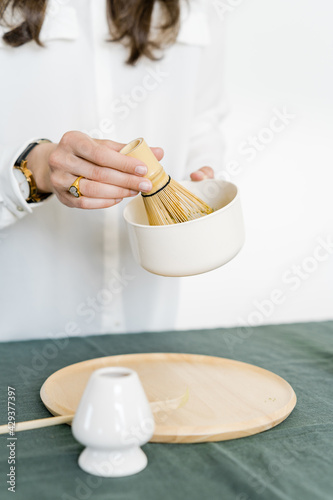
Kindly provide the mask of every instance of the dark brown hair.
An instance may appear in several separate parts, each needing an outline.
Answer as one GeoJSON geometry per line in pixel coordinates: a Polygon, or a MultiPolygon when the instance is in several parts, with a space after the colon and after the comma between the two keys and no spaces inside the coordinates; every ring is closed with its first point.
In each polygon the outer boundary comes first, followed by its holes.
{"type": "MultiPolygon", "coordinates": [[[[107,0],[107,15],[110,32],[113,41],[120,41],[128,47],[129,53],[127,63],[134,64],[142,55],[152,59],[157,59],[157,51],[174,42],[178,32],[180,12],[179,0],[107,0]],[[156,33],[152,34],[151,29],[153,11],[155,4],[159,4],[161,12],[161,23],[156,28],[156,33]]],[[[11,29],[3,35],[3,40],[12,47],[18,47],[30,41],[34,41],[41,46],[39,37],[45,15],[47,0],[0,0],[0,22],[11,29]],[[21,20],[15,25],[10,19],[14,16],[21,20]]]]}

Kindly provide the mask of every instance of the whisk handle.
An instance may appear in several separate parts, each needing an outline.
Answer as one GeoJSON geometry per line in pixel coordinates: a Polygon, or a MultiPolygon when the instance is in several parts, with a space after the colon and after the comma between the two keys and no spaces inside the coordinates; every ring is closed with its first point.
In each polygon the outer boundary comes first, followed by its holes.
{"type": "Polygon", "coordinates": [[[133,157],[142,161],[147,167],[148,171],[145,177],[149,179],[153,183],[153,188],[150,192],[145,194],[151,195],[160,190],[169,182],[169,176],[165,172],[163,168],[143,138],[139,138],[132,141],[123,148],[121,149],[120,153],[133,157]]]}

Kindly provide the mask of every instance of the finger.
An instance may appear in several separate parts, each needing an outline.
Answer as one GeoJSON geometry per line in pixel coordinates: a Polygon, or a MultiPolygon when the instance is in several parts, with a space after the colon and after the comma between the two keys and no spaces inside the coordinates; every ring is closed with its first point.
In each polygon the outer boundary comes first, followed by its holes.
{"type": "MultiPolygon", "coordinates": [[[[136,175],[132,175],[110,168],[102,167],[78,157],[71,153],[67,153],[61,152],[56,159],[52,157],[52,165],[51,180],[53,184],[57,189],[62,189],[67,190],[70,185],[74,182],[75,178],[81,176],[87,179],[103,184],[108,184],[131,191],[141,192],[149,192],[152,188],[152,183],[147,179],[136,175]]],[[[126,196],[130,195],[127,192],[126,196]]]]}
{"type": "Polygon", "coordinates": [[[94,181],[88,179],[82,178],[79,183],[81,195],[90,198],[110,199],[117,199],[136,196],[140,191],[122,188],[118,186],[103,183],[94,181]]]}
{"type": "Polygon", "coordinates": [[[161,160],[164,156],[164,150],[162,148],[158,147],[153,147],[151,148],[154,154],[158,161],[162,161],[161,160]]]}
{"type": "Polygon", "coordinates": [[[190,174],[190,177],[192,181],[201,181],[205,179],[205,177],[204,173],[199,170],[190,174]]]}
{"type": "Polygon", "coordinates": [[[204,166],[199,169],[199,170],[205,174],[206,178],[210,178],[210,179],[214,178],[214,171],[211,167],[207,166],[204,166]]]}
{"type": "MultiPolygon", "coordinates": [[[[99,144],[104,145],[118,152],[127,144],[115,142],[110,140],[107,140],[95,139],[99,144]]],[[[159,161],[163,158],[164,154],[163,148],[159,147],[151,147],[151,149],[158,160],[159,161]]]]}
{"type": "Polygon", "coordinates": [[[126,145],[125,143],[121,143],[114,141],[106,139],[92,139],[96,142],[101,145],[103,145],[109,148],[118,152],[126,145]]]}
{"type": "MultiPolygon", "coordinates": [[[[134,175],[145,175],[147,172],[147,168],[144,163],[134,158],[122,154],[115,150],[111,147],[106,145],[104,141],[98,141],[80,132],[75,132],[65,133],[59,144],[60,147],[52,154],[52,162],[56,163],[64,153],[69,157],[75,156],[88,161],[96,165],[111,168],[134,175]]],[[[120,145],[119,143],[112,143],[112,141],[108,141],[118,149],[120,145]]]]}
{"type": "Polygon", "coordinates": [[[205,179],[210,179],[214,178],[214,171],[211,167],[205,166],[203,167],[202,167],[198,170],[190,174],[190,176],[191,180],[196,181],[201,181],[205,179]]]}
{"type": "Polygon", "coordinates": [[[121,188],[128,190],[140,192],[148,192],[152,190],[152,185],[151,181],[145,178],[140,177],[121,172],[117,170],[105,168],[90,164],[87,168],[87,173],[81,175],[93,181],[104,184],[109,184],[121,188]]]}
{"type": "Polygon", "coordinates": [[[135,158],[122,154],[113,148],[119,149],[121,144],[110,141],[95,140],[80,132],[65,133],[60,142],[70,151],[77,156],[87,160],[97,165],[115,169],[127,173],[134,175],[146,175],[147,171],[146,165],[141,161],[135,158]]]}
{"type": "Polygon", "coordinates": [[[68,195],[64,195],[60,200],[66,205],[72,208],[87,209],[93,210],[96,209],[109,208],[116,205],[122,201],[122,199],[113,199],[91,198],[83,196],[76,198],[72,196],[69,192],[68,195]]]}

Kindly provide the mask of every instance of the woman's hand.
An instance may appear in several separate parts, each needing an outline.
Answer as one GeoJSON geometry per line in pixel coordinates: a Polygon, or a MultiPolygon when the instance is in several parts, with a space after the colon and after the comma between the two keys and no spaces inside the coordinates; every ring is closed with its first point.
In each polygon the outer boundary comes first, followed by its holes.
{"type": "MultiPolygon", "coordinates": [[[[43,143],[35,147],[27,157],[28,167],[33,173],[38,189],[43,192],[55,193],[59,200],[67,206],[88,209],[108,208],[118,203],[124,198],[134,196],[141,192],[149,192],[152,188],[151,182],[143,177],[147,172],[147,168],[140,160],[118,153],[125,144],[118,143],[108,140],[101,140],[93,139],[84,133],[74,131],[65,133],[59,144],[43,143]],[[67,191],[79,175],[83,177],[80,181],[79,186],[82,196],[77,198],[67,191]]],[[[159,161],[163,156],[163,150],[159,148],[151,148],[159,161]]]]}
{"type": "Polygon", "coordinates": [[[206,179],[210,179],[214,178],[214,171],[211,167],[205,166],[190,174],[190,177],[192,181],[200,181],[206,179]]]}

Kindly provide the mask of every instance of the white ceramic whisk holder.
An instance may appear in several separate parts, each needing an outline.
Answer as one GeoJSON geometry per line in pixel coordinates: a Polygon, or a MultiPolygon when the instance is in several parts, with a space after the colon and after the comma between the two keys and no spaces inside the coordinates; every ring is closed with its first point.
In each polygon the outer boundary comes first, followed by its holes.
{"type": "Polygon", "coordinates": [[[81,399],[72,424],[72,431],[74,436],[78,441],[86,446],[79,458],[79,466],[85,471],[91,474],[104,477],[118,477],[136,474],[145,468],[147,464],[147,458],[140,447],[151,439],[155,428],[154,421],[150,406],[136,371],[122,367],[107,367],[95,371],[90,378],[81,399]]]}

